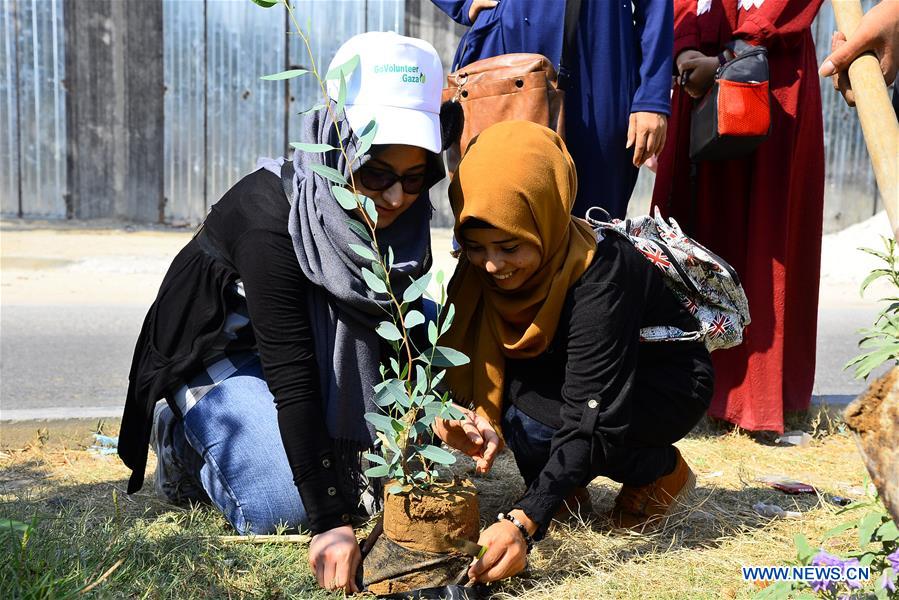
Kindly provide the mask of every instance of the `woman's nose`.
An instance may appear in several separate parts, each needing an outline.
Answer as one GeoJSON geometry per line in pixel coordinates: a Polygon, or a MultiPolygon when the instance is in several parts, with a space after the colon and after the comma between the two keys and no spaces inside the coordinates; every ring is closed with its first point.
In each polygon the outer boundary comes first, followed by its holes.
{"type": "Polygon", "coordinates": [[[398,207],[402,204],[404,196],[404,192],[400,181],[396,181],[392,186],[382,192],[382,197],[387,204],[392,208],[398,207]]]}
{"type": "Polygon", "coordinates": [[[502,267],[502,263],[494,257],[488,257],[485,262],[485,269],[488,273],[493,274],[500,272],[502,267]]]}

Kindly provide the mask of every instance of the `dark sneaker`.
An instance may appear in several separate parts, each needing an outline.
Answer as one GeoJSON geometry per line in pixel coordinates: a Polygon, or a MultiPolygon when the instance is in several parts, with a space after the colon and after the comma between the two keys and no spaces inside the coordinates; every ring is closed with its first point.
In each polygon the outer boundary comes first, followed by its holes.
{"type": "Polygon", "coordinates": [[[178,420],[164,399],[157,402],[154,408],[153,423],[151,430],[150,445],[157,457],[157,462],[154,480],[155,491],[160,498],[176,504],[182,504],[192,500],[200,502],[208,501],[208,497],[201,485],[198,478],[201,459],[187,442],[182,428],[178,426],[178,420]],[[192,459],[197,463],[192,470],[185,468],[184,459],[192,459]]]}
{"type": "Polygon", "coordinates": [[[641,531],[655,528],[663,523],[667,517],[679,507],[682,507],[689,494],[695,489],[696,477],[676,448],[676,465],[672,472],[645,486],[623,486],[615,500],[615,504],[610,516],[613,526],[641,531]]]}

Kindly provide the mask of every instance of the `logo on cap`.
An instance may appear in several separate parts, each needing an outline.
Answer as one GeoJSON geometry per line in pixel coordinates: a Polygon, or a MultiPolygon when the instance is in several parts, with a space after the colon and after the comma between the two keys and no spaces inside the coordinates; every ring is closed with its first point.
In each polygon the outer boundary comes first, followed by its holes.
{"type": "Polygon", "coordinates": [[[426,75],[421,70],[419,66],[410,64],[384,63],[373,65],[374,74],[398,74],[403,83],[417,83],[424,84],[426,81],[426,75]]]}

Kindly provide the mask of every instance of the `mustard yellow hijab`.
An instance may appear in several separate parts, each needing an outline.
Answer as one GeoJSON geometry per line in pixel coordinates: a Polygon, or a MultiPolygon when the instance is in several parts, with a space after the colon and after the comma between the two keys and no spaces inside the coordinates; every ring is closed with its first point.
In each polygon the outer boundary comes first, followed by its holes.
{"type": "Polygon", "coordinates": [[[456,314],[453,326],[447,335],[446,344],[467,354],[472,362],[448,371],[448,380],[457,401],[474,404],[477,410],[499,428],[502,407],[505,358],[532,358],[544,352],[555,334],[566,294],[591,263],[595,252],[596,239],[592,229],[585,221],[570,215],[577,188],[577,177],[573,161],[560,137],[548,128],[527,121],[509,121],[496,124],[483,131],[468,148],[448,190],[455,218],[455,238],[465,245],[460,230],[467,220],[476,219],[536,245],[541,253],[540,265],[531,278],[515,291],[505,291],[497,287],[490,276],[468,263],[463,251],[449,287],[449,299],[455,304],[456,314]]]}

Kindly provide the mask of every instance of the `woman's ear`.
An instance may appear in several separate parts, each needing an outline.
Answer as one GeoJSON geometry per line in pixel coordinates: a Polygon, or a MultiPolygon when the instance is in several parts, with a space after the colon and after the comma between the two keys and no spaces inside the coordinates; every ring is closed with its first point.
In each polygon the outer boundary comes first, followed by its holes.
{"type": "Polygon", "coordinates": [[[440,111],[440,121],[442,141],[442,150],[446,150],[460,141],[461,136],[464,124],[464,114],[460,103],[450,100],[442,103],[440,111]]]}

